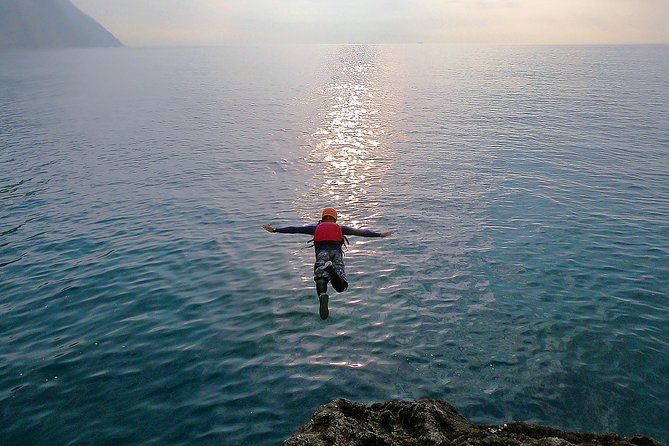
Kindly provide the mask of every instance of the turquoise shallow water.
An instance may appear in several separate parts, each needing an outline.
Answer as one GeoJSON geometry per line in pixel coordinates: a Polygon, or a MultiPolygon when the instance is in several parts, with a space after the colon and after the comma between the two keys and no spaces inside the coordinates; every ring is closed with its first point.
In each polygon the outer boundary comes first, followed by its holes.
{"type": "Polygon", "coordinates": [[[430,397],[448,400],[475,423],[521,420],[575,430],[641,433],[669,443],[669,82],[669,46],[528,47],[411,45],[407,46],[315,46],[136,49],[3,53],[0,58],[0,434],[4,444],[274,445],[290,435],[319,405],[339,396],[366,402],[430,397]],[[353,239],[346,258],[350,289],[332,298],[330,320],[320,321],[311,276],[313,254],[304,237],[265,233],[259,225],[312,224],[325,205],[337,206],[346,224],[396,232],[390,239],[353,239]]]}

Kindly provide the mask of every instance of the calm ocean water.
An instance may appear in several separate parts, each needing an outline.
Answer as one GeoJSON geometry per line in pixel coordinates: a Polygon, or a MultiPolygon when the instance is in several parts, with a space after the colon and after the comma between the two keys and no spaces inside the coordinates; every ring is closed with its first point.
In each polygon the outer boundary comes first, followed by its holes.
{"type": "Polygon", "coordinates": [[[475,423],[521,420],[574,430],[645,434],[669,443],[669,46],[359,46],[355,45],[91,50],[0,54],[0,433],[3,445],[127,444],[132,445],[276,445],[288,436],[322,404],[340,396],[367,403],[392,399],[438,398],[448,400],[475,423]],[[352,238],[347,257],[350,290],[332,297],[330,320],[320,321],[311,273],[313,254],[305,236],[268,234],[259,225],[313,224],[326,204],[337,207],[345,224],[397,232],[387,239],[352,238]]]}

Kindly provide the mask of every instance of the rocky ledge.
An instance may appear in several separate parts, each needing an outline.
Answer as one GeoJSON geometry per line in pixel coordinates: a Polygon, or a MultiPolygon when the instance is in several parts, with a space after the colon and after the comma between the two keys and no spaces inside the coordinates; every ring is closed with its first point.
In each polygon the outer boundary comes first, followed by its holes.
{"type": "Polygon", "coordinates": [[[396,401],[366,405],[342,399],[337,399],[319,408],[306,424],[299,429],[294,435],[284,442],[283,446],[475,446],[500,446],[504,445],[531,446],[568,446],[572,445],[591,446],[665,446],[653,439],[640,435],[624,438],[612,433],[583,433],[567,432],[544,426],[519,422],[508,423],[500,425],[476,425],[471,423],[446,402],[434,400],[424,400],[409,402],[396,401]]]}

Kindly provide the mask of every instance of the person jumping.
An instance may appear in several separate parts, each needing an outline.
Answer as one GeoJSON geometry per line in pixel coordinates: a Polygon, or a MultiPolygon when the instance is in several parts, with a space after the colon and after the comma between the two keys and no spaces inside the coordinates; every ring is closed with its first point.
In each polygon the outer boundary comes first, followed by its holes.
{"type": "Polygon", "coordinates": [[[384,232],[378,232],[365,229],[354,228],[336,223],[337,219],[337,211],[332,208],[325,208],[322,213],[321,219],[317,224],[299,227],[294,225],[280,228],[275,228],[270,225],[261,225],[265,230],[272,233],[305,234],[313,235],[316,260],[314,266],[314,278],[319,299],[319,315],[323,320],[328,318],[329,312],[328,306],[329,298],[327,291],[328,280],[337,292],[344,292],[349,285],[346,279],[342,248],[346,240],[344,236],[351,235],[366,237],[386,237],[392,234],[392,231],[384,232]]]}

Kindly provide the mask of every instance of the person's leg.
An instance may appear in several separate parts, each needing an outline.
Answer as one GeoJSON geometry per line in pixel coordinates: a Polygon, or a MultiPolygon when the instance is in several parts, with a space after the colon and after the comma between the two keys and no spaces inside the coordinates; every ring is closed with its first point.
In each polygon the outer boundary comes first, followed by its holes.
{"type": "Polygon", "coordinates": [[[327,279],[317,278],[315,278],[316,288],[317,294],[320,295],[326,293],[327,293],[327,279]]]}
{"type": "Polygon", "coordinates": [[[338,292],[342,292],[346,290],[348,286],[343,259],[343,254],[341,250],[330,251],[330,255],[331,267],[329,264],[326,269],[329,274],[333,288],[338,292]]]}
{"type": "Polygon", "coordinates": [[[325,269],[324,265],[329,259],[329,255],[327,251],[323,250],[316,253],[316,260],[314,266],[314,278],[316,285],[316,289],[319,299],[319,314],[322,319],[327,319],[329,312],[328,306],[329,298],[327,291],[327,284],[330,277],[329,273],[325,269]]]}
{"type": "Polygon", "coordinates": [[[319,301],[319,313],[320,317],[324,320],[328,318],[329,314],[329,310],[328,306],[329,302],[329,296],[327,293],[327,279],[316,279],[316,287],[318,295],[319,301]]]}
{"type": "Polygon", "coordinates": [[[316,288],[319,295],[327,292],[327,284],[330,279],[330,273],[326,270],[325,265],[330,259],[330,255],[325,249],[316,253],[316,259],[314,265],[314,280],[316,283],[316,288]]]}

